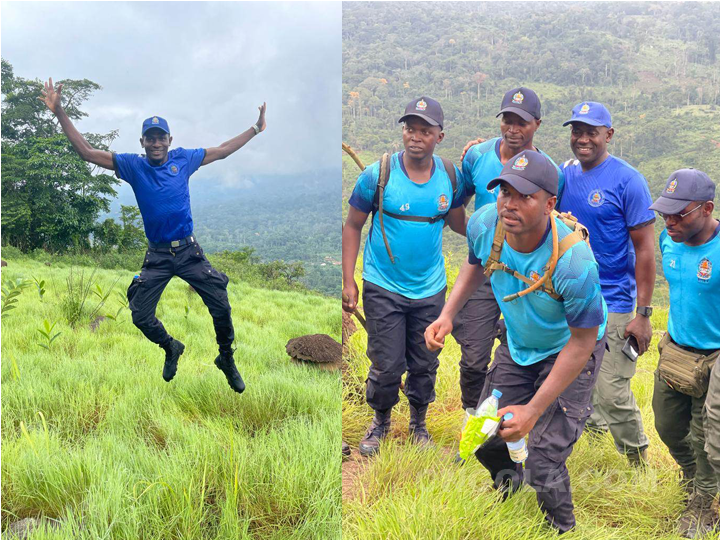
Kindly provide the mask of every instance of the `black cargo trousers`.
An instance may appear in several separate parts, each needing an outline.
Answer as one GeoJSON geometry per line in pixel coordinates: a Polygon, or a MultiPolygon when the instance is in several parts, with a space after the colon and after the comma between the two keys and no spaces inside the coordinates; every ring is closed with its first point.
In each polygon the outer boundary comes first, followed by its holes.
{"type": "Polygon", "coordinates": [[[156,308],[162,293],[169,282],[174,276],[178,276],[192,286],[202,299],[212,316],[218,345],[221,352],[232,352],[232,344],[234,340],[234,331],[227,291],[228,277],[211,266],[197,242],[195,241],[178,247],[170,248],[148,248],[140,275],[135,277],[128,289],[127,294],[133,322],[149,340],[163,347],[170,343],[172,339],[156,316],[156,308]]]}

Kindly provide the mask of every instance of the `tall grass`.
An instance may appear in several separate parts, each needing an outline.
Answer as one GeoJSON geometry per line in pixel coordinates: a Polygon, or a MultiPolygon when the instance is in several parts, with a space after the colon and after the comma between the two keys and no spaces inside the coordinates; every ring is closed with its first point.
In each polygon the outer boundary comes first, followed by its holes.
{"type": "MultiPolygon", "coordinates": [[[[217,353],[211,318],[198,295],[187,293],[187,284],[177,279],[168,285],[157,312],[169,332],[187,345],[175,378],[169,385],[161,379],[164,354],[133,326],[128,309],[120,310],[117,320],[105,319],[93,333],[86,322],[71,328],[61,312],[69,269],[49,268],[35,261],[10,262],[2,273],[8,278],[37,276],[47,281],[44,300],[26,290],[9,316],[2,319],[2,525],[27,517],[43,517],[61,524],[32,534],[32,539],[323,539],[340,537],[340,375],[291,363],[283,348],[290,337],[323,332],[340,339],[340,314],[337,302],[311,293],[271,291],[232,281],[229,288],[236,333],[236,361],[248,387],[241,396],[233,392],[212,362],[217,353]],[[55,330],[62,332],[48,351],[38,345],[43,320],[58,321],[55,330]]],[[[123,293],[134,272],[100,270],[95,277],[106,292],[117,278],[123,293]]],[[[122,304],[113,291],[104,309],[114,315],[122,304]]]]}
{"type": "MultiPolygon", "coordinates": [[[[343,539],[393,539],[542,540],[556,538],[557,534],[545,524],[533,490],[527,487],[504,503],[499,501],[486,470],[474,459],[461,467],[453,463],[463,419],[459,383],[460,347],[449,336],[441,356],[436,388],[437,400],[428,409],[428,428],[438,446],[433,450],[421,452],[407,440],[409,414],[406,398],[401,394],[401,403],[393,409],[392,433],[382,446],[380,455],[369,460],[354,456],[349,465],[359,469],[343,502],[343,539]]],[[[640,358],[632,387],[643,416],[645,430],[650,440],[649,454],[650,466],[646,471],[630,468],[625,458],[618,453],[609,434],[596,440],[583,434],[568,461],[578,526],[563,539],[627,540],[676,539],[675,524],[684,506],[683,492],[678,484],[678,468],[655,432],[652,408],[653,375],[658,359],[656,344],[667,324],[667,310],[658,309],[652,319],[654,336],[650,351],[640,358]]],[[[369,361],[365,355],[367,335],[361,328],[350,340],[347,370],[343,379],[343,438],[353,447],[357,446],[372,415],[364,400],[364,385],[369,361]]],[[[458,269],[448,260],[449,284],[453,283],[458,269]]]]}

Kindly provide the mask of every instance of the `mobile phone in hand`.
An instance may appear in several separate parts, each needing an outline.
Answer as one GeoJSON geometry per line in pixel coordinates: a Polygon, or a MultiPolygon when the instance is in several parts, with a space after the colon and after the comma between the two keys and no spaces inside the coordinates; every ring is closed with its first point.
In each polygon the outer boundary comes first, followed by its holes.
{"type": "Polygon", "coordinates": [[[638,356],[639,346],[637,340],[634,335],[630,335],[627,339],[622,349],[623,354],[625,354],[627,358],[634,362],[637,360],[638,356]]]}

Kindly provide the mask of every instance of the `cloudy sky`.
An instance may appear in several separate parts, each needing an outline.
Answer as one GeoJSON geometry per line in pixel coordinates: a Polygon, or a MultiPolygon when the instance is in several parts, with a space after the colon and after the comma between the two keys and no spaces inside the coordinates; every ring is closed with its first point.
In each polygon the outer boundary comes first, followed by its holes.
{"type": "Polygon", "coordinates": [[[216,146],[244,131],[257,121],[258,106],[266,100],[268,130],[228,159],[199,169],[192,181],[212,180],[230,184],[245,183],[257,174],[301,174],[318,168],[318,163],[330,165],[340,160],[341,116],[341,4],[312,2],[16,2],[2,2],[2,57],[13,65],[16,76],[32,79],[89,79],[103,86],[83,107],[90,116],[77,124],[80,131],[104,133],[119,128],[120,135],[111,148],[118,152],[140,152],[139,138],[142,120],[155,114],[167,118],[173,135],[173,145],[187,148],[216,146]]]}

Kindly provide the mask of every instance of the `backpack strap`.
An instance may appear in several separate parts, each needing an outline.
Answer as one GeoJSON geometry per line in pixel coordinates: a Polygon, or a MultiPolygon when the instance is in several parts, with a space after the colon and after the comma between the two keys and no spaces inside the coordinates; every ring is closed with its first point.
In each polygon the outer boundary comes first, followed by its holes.
{"type": "Polygon", "coordinates": [[[375,197],[379,214],[379,223],[385,247],[392,264],[395,264],[395,260],[388,241],[384,227],[383,216],[384,212],[383,207],[384,191],[389,179],[390,171],[390,156],[387,152],[383,154],[380,163],[380,168],[377,189],[376,187],[375,197]]]}
{"type": "Polygon", "coordinates": [[[454,164],[448,159],[441,157],[441,159],[445,168],[446,172],[449,177],[451,181],[452,188],[453,200],[454,202],[457,191],[457,183],[456,172],[454,164]]]}

